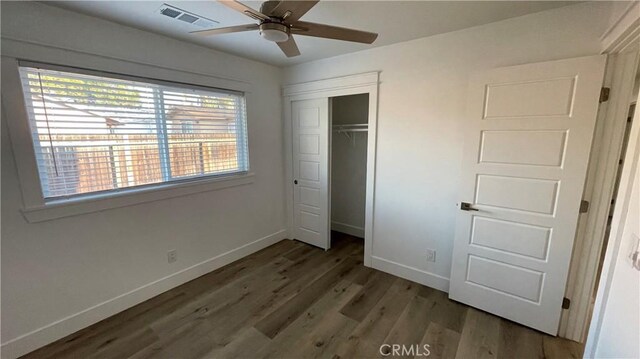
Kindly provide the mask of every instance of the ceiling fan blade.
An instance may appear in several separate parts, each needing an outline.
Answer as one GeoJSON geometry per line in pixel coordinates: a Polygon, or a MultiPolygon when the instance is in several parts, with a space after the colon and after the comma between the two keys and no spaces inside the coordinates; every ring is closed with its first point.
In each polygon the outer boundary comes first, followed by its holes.
{"type": "Polygon", "coordinates": [[[210,29],[206,30],[200,30],[189,32],[192,34],[203,36],[208,36],[221,34],[241,32],[255,30],[259,29],[259,24],[248,24],[246,25],[240,25],[227,27],[210,29]]]}
{"type": "Polygon", "coordinates": [[[301,35],[325,38],[362,43],[370,44],[374,42],[378,36],[378,34],[374,33],[328,25],[302,21],[298,21],[292,24],[291,33],[301,35]]]}
{"type": "Polygon", "coordinates": [[[295,22],[300,18],[319,2],[319,0],[299,1],[293,1],[283,0],[285,1],[280,1],[278,5],[270,11],[267,15],[274,17],[282,18],[289,22],[295,22]]]}
{"type": "Polygon", "coordinates": [[[241,2],[234,0],[217,0],[222,4],[234,10],[242,13],[248,16],[257,20],[266,20],[270,18],[268,16],[258,11],[253,9],[250,7],[241,3],[241,2]]]}
{"type": "Polygon", "coordinates": [[[294,39],[293,36],[289,36],[289,40],[282,42],[276,42],[276,43],[285,54],[288,57],[292,57],[299,56],[300,52],[294,39]]]}

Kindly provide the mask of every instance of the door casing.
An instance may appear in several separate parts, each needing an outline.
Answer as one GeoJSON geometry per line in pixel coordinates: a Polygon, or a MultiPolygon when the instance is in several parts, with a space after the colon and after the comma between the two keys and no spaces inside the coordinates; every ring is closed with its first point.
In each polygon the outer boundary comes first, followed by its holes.
{"type": "Polygon", "coordinates": [[[571,301],[570,307],[562,312],[559,336],[579,342],[585,342],[592,309],[600,258],[603,248],[610,205],[616,182],[617,171],[627,119],[628,104],[633,88],[637,66],[640,58],[640,50],[636,48],[620,53],[610,54],[607,66],[604,86],[612,88],[609,100],[601,104],[599,111],[584,195],[584,199],[590,202],[589,211],[580,215],[565,296],[571,301]]]}

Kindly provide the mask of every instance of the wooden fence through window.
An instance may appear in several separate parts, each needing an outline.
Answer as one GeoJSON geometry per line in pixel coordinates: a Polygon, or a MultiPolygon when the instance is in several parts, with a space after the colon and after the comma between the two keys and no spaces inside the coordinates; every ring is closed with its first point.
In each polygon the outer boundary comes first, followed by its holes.
{"type": "MultiPolygon", "coordinates": [[[[157,136],[152,134],[60,135],[53,134],[50,139],[48,135],[41,135],[39,139],[42,147],[41,160],[45,162],[46,173],[43,174],[43,184],[48,190],[49,196],[69,195],[163,182],[162,163],[157,136]]],[[[178,179],[186,177],[232,171],[239,168],[236,135],[228,133],[180,133],[168,135],[168,158],[170,179],[178,179]]]]}

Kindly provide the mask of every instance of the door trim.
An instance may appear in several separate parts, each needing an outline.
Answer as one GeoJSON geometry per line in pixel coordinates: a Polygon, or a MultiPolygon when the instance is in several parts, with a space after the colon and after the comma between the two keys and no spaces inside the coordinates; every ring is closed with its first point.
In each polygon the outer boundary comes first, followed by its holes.
{"type": "MultiPolygon", "coordinates": [[[[614,210],[610,235],[603,264],[600,281],[595,302],[584,352],[584,358],[594,358],[597,353],[605,311],[613,305],[608,303],[612,282],[623,240],[623,233],[628,213],[634,179],[637,174],[640,156],[640,112],[636,110],[630,132],[628,146],[620,179],[619,190],[616,199],[616,206],[614,210]]],[[[640,99],[640,94],[636,99],[636,104],[640,99]]]]}
{"type": "Polygon", "coordinates": [[[624,10],[620,14],[619,16],[601,36],[600,38],[603,50],[602,53],[607,53],[611,54],[623,52],[635,46],[640,38],[640,16],[638,16],[640,9],[640,2],[629,2],[624,10]]]}
{"type": "Polygon", "coordinates": [[[630,49],[622,53],[614,53],[609,56],[605,77],[605,86],[611,87],[611,95],[608,101],[600,105],[583,198],[591,203],[588,212],[580,215],[574,244],[565,296],[571,300],[571,308],[562,311],[558,336],[584,343],[587,333],[593,304],[592,298],[595,293],[600,257],[603,247],[607,219],[615,184],[618,165],[629,106],[629,99],[632,94],[637,66],[640,58],[639,49],[630,49]]]}
{"type": "Polygon", "coordinates": [[[289,239],[293,233],[293,165],[292,142],[292,121],[291,114],[293,101],[361,94],[369,94],[369,102],[367,146],[366,194],[365,213],[365,238],[364,265],[370,267],[372,260],[375,177],[377,126],[379,72],[364,73],[288,85],[283,86],[284,137],[285,175],[285,191],[286,197],[285,201],[287,217],[287,228],[289,239]]]}

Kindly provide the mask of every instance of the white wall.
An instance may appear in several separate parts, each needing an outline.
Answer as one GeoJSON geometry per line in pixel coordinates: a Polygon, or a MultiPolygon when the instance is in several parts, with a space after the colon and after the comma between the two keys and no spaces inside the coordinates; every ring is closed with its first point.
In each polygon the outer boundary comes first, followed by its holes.
{"type": "Polygon", "coordinates": [[[640,271],[633,268],[630,256],[636,250],[640,236],[640,111],[636,110],[618,195],[616,208],[614,213],[612,231],[602,272],[602,276],[586,348],[585,357],[604,358],[640,358],[640,271]]]}
{"type": "MultiPolygon", "coordinates": [[[[331,152],[331,211],[332,229],[364,238],[366,191],[367,147],[367,132],[353,132],[349,134],[355,137],[355,140],[349,139],[343,134],[333,132],[332,137],[331,152]]],[[[362,124],[368,122],[368,116],[369,98],[368,94],[332,97],[332,124],[362,124]]]]}
{"type": "Polygon", "coordinates": [[[617,256],[604,316],[595,357],[602,358],[640,358],[640,271],[633,268],[628,257],[633,251],[640,236],[640,165],[636,164],[635,176],[631,198],[620,245],[620,250],[617,256]]]}
{"type": "Polygon", "coordinates": [[[610,3],[583,3],[463,30],[298,65],[284,69],[285,83],[289,84],[372,71],[381,71],[378,108],[378,130],[373,248],[372,255],[382,259],[389,270],[444,290],[448,288],[461,157],[464,143],[461,131],[463,127],[468,76],[473,71],[526,63],[597,54],[600,49],[599,36],[607,26],[610,3]],[[437,261],[431,264],[425,260],[427,247],[437,250],[437,261]]]}
{"type": "Polygon", "coordinates": [[[214,262],[195,268],[190,267],[263,238],[267,239],[236,252],[242,254],[283,238],[285,226],[281,104],[281,69],[179,41],[38,3],[26,2],[2,2],[1,37],[16,39],[141,63],[235,79],[248,83],[251,89],[247,97],[250,161],[256,180],[247,185],[39,223],[27,223],[20,213],[22,203],[20,187],[5,118],[2,118],[2,224],[1,293],[3,357],[10,357],[77,330],[81,326],[123,309],[122,305],[145,299],[149,295],[180,283],[220,262],[214,262]],[[167,265],[166,251],[177,249],[179,261],[167,265]],[[154,282],[187,269],[179,275],[160,282],[154,282]]]}
{"type": "Polygon", "coordinates": [[[625,14],[627,12],[633,1],[624,0],[626,1],[616,1],[612,2],[610,12],[607,19],[607,29],[616,25],[625,14]]]}

